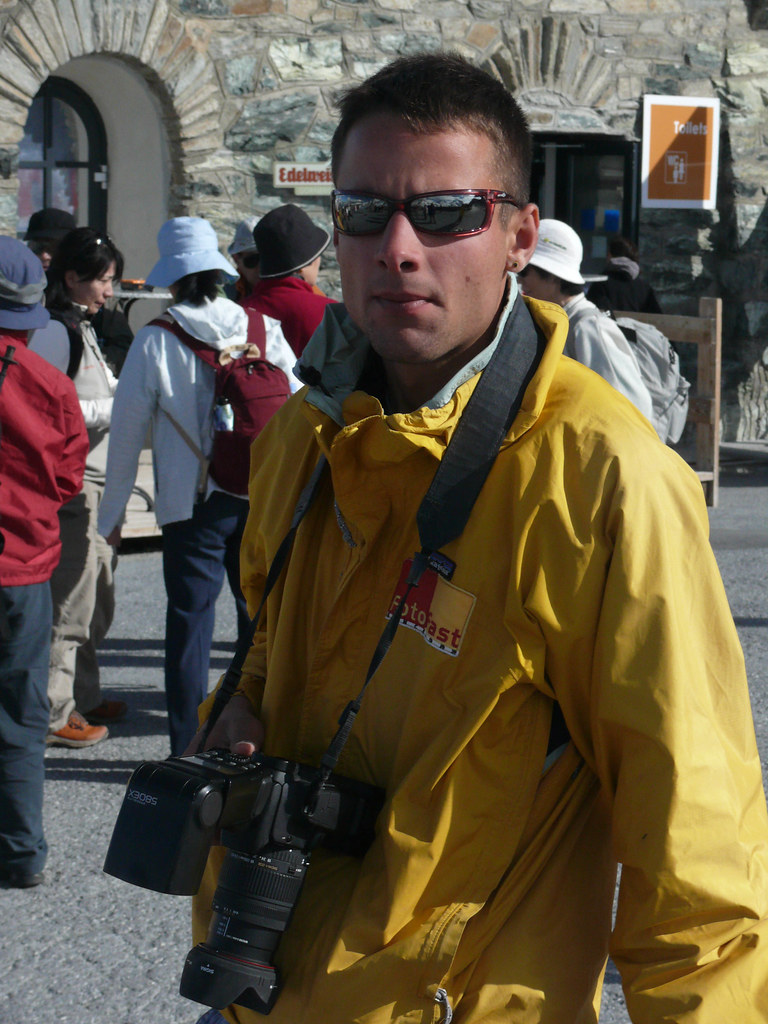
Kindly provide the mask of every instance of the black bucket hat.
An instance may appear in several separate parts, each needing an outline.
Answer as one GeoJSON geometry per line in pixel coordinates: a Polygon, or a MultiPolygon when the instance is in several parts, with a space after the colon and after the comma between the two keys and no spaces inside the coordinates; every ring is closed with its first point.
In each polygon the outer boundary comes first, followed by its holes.
{"type": "Polygon", "coordinates": [[[330,242],[330,234],[311,220],[304,210],[292,203],[275,208],[260,219],[253,230],[254,241],[260,255],[260,275],[262,279],[286,276],[313,262],[323,252],[330,242]]]}
{"type": "Polygon", "coordinates": [[[30,216],[25,237],[26,241],[46,239],[60,240],[68,233],[78,226],[73,215],[66,211],[53,207],[38,210],[30,216]]]}

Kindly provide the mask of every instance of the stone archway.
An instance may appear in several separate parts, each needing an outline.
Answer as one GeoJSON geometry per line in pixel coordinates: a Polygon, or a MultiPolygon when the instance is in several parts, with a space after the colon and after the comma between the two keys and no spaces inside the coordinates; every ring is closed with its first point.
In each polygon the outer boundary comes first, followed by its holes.
{"type": "MultiPolygon", "coordinates": [[[[192,19],[182,19],[173,12],[165,0],[133,5],[112,4],[107,0],[92,0],[88,3],[25,0],[2,26],[0,71],[0,230],[14,234],[17,185],[15,169],[19,142],[23,134],[28,108],[44,79],[78,58],[95,55],[122,61],[145,80],[157,104],[168,141],[170,172],[168,208],[171,215],[184,212],[185,202],[194,190],[195,169],[223,146],[223,135],[218,114],[221,103],[221,92],[213,64],[206,54],[206,28],[192,19]]],[[[103,87],[111,87],[108,78],[103,87]]]]}
{"type": "MultiPolygon", "coordinates": [[[[619,130],[600,112],[615,106],[615,68],[595,52],[593,39],[585,34],[576,18],[517,18],[514,29],[507,30],[505,44],[498,47],[483,63],[485,69],[499,78],[511,90],[530,119],[532,128],[567,132],[575,131],[611,134],[619,130]]],[[[621,128],[630,130],[634,118],[634,111],[625,124],[621,128]]]]}

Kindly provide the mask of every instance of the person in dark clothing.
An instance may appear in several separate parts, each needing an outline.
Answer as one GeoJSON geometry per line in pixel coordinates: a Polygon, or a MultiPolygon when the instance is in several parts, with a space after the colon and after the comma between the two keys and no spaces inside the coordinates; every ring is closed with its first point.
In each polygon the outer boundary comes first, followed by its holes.
{"type": "Polygon", "coordinates": [[[599,308],[605,310],[618,310],[630,312],[662,313],[661,307],[651,285],[641,276],[640,271],[638,251],[631,241],[620,236],[613,236],[608,243],[609,259],[604,269],[608,280],[595,282],[589,287],[588,298],[599,308]]]}
{"type": "Polygon", "coordinates": [[[280,321],[285,337],[296,355],[300,355],[322,319],[326,305],[334,301],[323,293],[316,284],[322,254],[330,242],[330,234],[314,223],[299,206],[287,204],[270,211],[253,228],[253,237],[259,260],[259,276],[250,294],[242,302],[245,309],[249,308],[280,321]]]}
{"type": "Polygon", "coordinates": [[[29,218],[28,227],[24,237],[28,247],[37,255],[43,265],[43,269],[47,272],[59,243],[64,236],[77,227],[76,221],[73,215],[67,211],[52,207],[47,207],[33,213],[29,218]]]}

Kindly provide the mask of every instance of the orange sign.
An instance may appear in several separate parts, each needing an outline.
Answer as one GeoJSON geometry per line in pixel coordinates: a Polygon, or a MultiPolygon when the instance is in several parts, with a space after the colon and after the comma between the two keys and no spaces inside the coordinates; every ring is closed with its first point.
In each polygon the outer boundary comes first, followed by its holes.
{"type": "Polygon", "coordinates": [[[676,97],[646,95],[644,100],[642,176],[642,207],[652,207],[713,209],[716,204],[717,173],[719,146],[719,100],[710,98],[676,97]]]}

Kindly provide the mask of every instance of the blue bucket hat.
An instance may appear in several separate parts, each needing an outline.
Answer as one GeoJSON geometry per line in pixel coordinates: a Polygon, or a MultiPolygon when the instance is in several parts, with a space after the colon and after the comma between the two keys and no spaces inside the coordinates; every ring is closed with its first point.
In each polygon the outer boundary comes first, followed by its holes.
{"type": "Polygon", "coordinates": [[[157,241],[160,258],[146,278],[146,285],[168,287],[187,275],[203,271],[218,269],[232,279],[236,279],[238,275],[233,267],[219,251],[217,236],[211,224],[202,217],[178,217],[165,222],[159,230],[157,241]]]}
{"type": "Polygon", "coordinates": [[[29,330],[44,327],[51,317],[42,304],[47,279],[40,260],[22,241],[6,236],[0,236],[0,328],[12,330],[29,330]]]}

